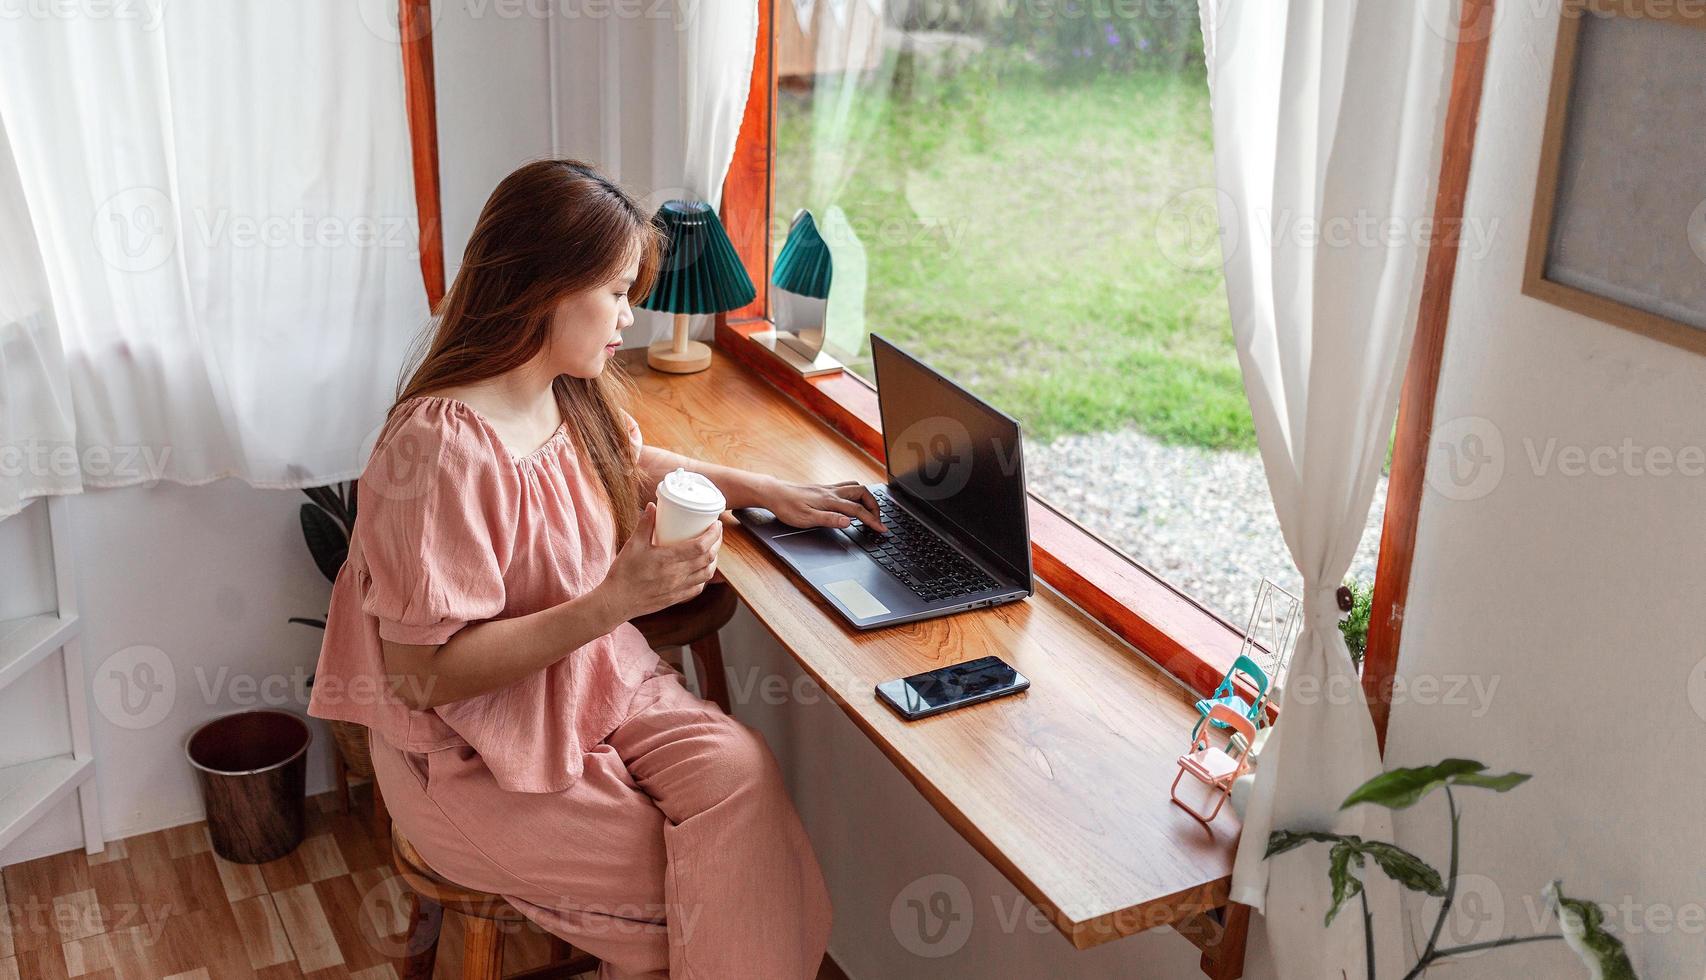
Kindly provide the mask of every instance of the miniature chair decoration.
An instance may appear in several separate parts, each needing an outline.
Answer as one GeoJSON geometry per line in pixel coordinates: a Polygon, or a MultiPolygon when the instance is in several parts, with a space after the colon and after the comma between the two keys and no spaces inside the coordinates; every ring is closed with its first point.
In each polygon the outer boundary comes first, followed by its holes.
{"type": "Polygon", "coordinates": [[[1255,738],[1255,727],[1251,720],[1224,704],[1216,703],[1193,731],[1190,749],[1178,759],[1179,771],[1170,790],[1171,800],[1205,825],[1211,823],[1231,796],[1233,783],[1249,769],[1249,753],[1232,746],[1224,750],[1211,744],[1210,732],[1216,726],[1230,728],[1248,744],[1255,738]],[[1177,786],[1187,773],[1206,786],[1214,807],[1205,814],[1179,799],[1177,786]]]}
{"type": "Polygon", "coordinates": [[[1268,676],[1250,657],[1241,655],[1233,664],[1212,696],[1196,703],[1197,710],[1218,728],[1229,727],[1214,717],[1212,709],[1217,706],[1226,707],[1228,711],[1255,723],[1264,716],[1270,684],[1268,676]],[[1237,681],[1242,673],[1247,686],[1257,693],[1253,704],[1238,691],[1237,681]]]}
{"type": "Polygon", "coordinates": [[[1278,687],[1282,682],[1302,620],[1302,602],[1300,598],[1265,577],[1260,582],[1250,617],[1243,635],[1240,654],[1251,659],[1260,666],[1273,686],[1278,687]]]}
{"type": "MultiPolygon", "coordinates": [[[[1259,584],[1252,610],[1243,636],[1239,658],[1228,672],[1213,696],[1198,702],[1197,708],[1205,717],[1213,703],[1223,703],[1253,721],[1258,730],[1266,727],[1270,702],[1277,700],[1281,683],[1301,624],[1302,602],[1297,596],[1264,577],[1259,584]],[[1254,703],[1247,702],[1238,692],[1238,676],[1244,673],[1246,686],[1257,693],[1254,703]]],[[[1249,744],[1234,742],[1241,748],[1249,744]]]]}

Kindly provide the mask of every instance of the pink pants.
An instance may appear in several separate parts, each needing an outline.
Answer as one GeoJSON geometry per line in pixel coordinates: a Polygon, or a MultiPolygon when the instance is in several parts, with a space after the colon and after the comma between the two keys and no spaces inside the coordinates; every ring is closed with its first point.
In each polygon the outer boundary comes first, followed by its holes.
{"type": "Polygon", "coordinates": [[[814,979],[828,942],[831,914],[825,883],[775,761],[759,734],[687,691],[678,675],[666,671],[646,681],[633,702],[635,712],[585,758],[584,776],[566,791],[552,794],[516,794],[499,788],[477,754],[466,748],[403,754],[378,737],[372,740],[375,774],[394,819],[433,870],[467,887],[502,895],[538,925],[605,961],[600,978],[671,978],[675,980],[814,979]]]}

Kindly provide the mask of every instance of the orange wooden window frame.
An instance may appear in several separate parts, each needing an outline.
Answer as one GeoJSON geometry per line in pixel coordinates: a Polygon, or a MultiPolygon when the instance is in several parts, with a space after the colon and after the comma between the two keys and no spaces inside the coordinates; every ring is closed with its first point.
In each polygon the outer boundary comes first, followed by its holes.
{"type": "MultiPolygon", "coordinates": [[[[1445,128],[1446,138],[1433,224],[1439,231],[1429,254],[1415,344],[1404,382],[1374,593],[1374,608],[1362,679],[1380,741],[1384,748],[1432,419],[1458,249],[1460,228],[1495,0],[1464,0],[1445,128]]],[[[760,293],[754,304],[718,317],[716,339],[719,349],[757,372],[881,460],[883,451],[874,389],[846,373],[802,379],[749,337],[768,328],[776,89],[774,0],[759,0],[760,28],[750,93],[722,203],[723,218],[760,293]]],[[[1034,496],[1031,505],[1034,565],[1044,580],[1196,691],[1208,694],[1230,666],[1241,645],[1240,633],[1133,560],[1034,496]]]]}
{"type": "Polygon", "coordinates": [[[1363,669],[1363,684],[1382,753],[1386,744],[1392,696],[1417,535],[1417,527],[1460,241],[1463,216],[1496,0],[1463,0],[1460,10],[1460,28],[1444,131],[1444,140],[1433,225],[1436,237],[1429,252],[1414,341],[1401,393],[1386,506],[1363,669]]]}
{"type": "Polygon", "coordinates": [[[446,289],[446,275],[443,245],[432,28],[431,0],[399,0],[399,31],[419,230],[420,263],[425,291],[430,305],[436,308],[446,289]]]}

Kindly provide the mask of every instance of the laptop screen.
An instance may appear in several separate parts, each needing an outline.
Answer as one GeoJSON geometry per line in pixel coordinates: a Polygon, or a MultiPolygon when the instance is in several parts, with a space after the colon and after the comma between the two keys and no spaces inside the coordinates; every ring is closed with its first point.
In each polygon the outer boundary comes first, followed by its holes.
{"type": "Polygon", "coordinates": [[[961,533],[966,540],[980,546],[1028,588],[1031,582],[1027,500],[1023,475],[1021,434],[1018,422],[991,407],[881,337],[873,334],[871,339],[890,486],[904,491],[908,504],[961,533]]]}

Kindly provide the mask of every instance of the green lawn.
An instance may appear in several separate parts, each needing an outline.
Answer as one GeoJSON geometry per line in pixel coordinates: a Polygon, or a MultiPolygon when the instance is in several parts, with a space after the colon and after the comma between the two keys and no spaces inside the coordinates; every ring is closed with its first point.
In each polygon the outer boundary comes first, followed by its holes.
{"type": "MultiPolygon", "coordinates": [[[[859,109],[881,117],[841,200],[870,255],[867,325],[913,350],[1024,422],[1033,438],[1107,430],[1130,423],[1163,440],[1214,448],[1253,449],[1254,436],[1233,347],[1218,264],[1185,268],[1168,260],[1156,238],[1157,212],[1177,195],[1213,185],[1208,100],[1200,66],[1181,73],[1140,72],[1058,84],[1033,69],[995,70],[987,59],[949,80],[912,84],[910,93],[868,99],[859,109]]],[[[804,200],[810,167],[809,97],[784,91],[779,106],[776,211],[780,228],[804,200]]]]}

